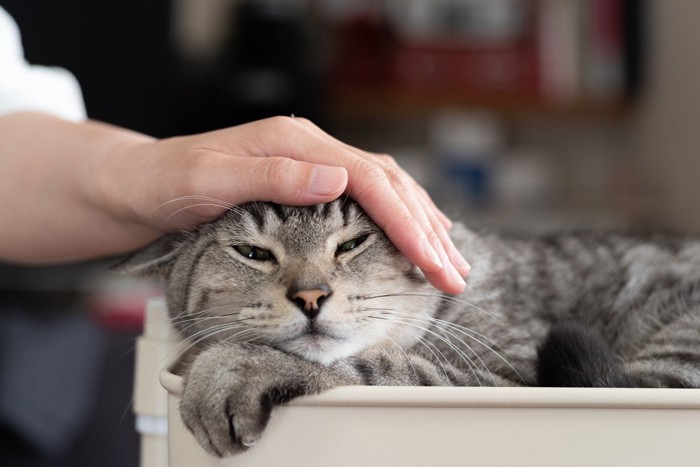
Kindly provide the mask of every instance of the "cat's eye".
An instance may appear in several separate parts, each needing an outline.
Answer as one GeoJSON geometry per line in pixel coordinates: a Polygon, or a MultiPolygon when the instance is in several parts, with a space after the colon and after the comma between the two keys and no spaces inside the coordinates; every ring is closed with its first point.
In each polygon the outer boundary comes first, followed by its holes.
{"type": "Polygon", "coordinates": [[[272,253],[268,250],[253,246],[249,245],[236,245],[232,247],[238,252],[238,253],[247,258],[258,261],[271,261],[275,259],[272,253]]]}
{"type": "Polygon", "coordinates": [[[349,241],[343,243],[339,245],[336,251],[336,255],[350,251],[354,249],[363,243],[369,236],[369,234],[366,234],[353,239],[349,241]]]}

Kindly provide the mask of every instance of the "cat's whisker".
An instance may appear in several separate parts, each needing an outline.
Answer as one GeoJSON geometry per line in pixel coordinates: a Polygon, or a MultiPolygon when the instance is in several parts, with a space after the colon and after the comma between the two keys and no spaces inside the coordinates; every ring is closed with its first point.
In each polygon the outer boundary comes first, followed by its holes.
{"type": "MultiPolygon", "coordinates": [[[[229,342],[246,343],[253,341],[255,336],[247,340],[241,340],[240,337],[241,336],[251,333],[251,328],[243,328],[243,329],[227,337],[220,341],[206,343],[203,349],[207,349],[221,345],[221,343],[229,342]]],[[[180,359],[184,355],[191,349],[201,344],[203,341],[216,334],[226,331],[225,329],[213,333],[200,339],[195,342],[190,343],[186,349],[181,352],[176,361],[180,359]]],[[[234,327],[229,330],[241,329],[234,327]]]]}
{"type": "Polygon", "coordinates": [[[521,381],[523,384],[527,385],[526,381],[513,365],[499,352],[491,346],[499,346],[496,342],[481,333],[468,328],[466,328],[444,320],[432,318],[438,323],[457,332],[460,332],[492,353],[497,357],[513,371],[521,381]],[[491,345],[488,344],[477,338],[471,334],[474,334],[489,342],[491,345]]]}
{"type": "Polygon", "coordinates": [[[179,323],[181,326],[179,326],[180,332],[186,334],[188,330],[207,321],[216,320],[228,319],[230,323],[230,317],[240,316],[240,312],[234,312],[230,313],[224,314],[214,316],[193,318],[187,321],[179,323]],[[190,323],[186,326],[182,327],[183,324],[187,324],[185,323],[190,323]]]}
{"type": "Polygon", "coordinates": [[[220,199],[212,197],[200,195],[186,195],[188,196],[183,196],[172,199],[161,204],[150,210],[148,214],[153,214],[154,212],[167,206],[171,204],[177,203],[183,201],[208,201],[214,203],[218,206],[225,208],[229,210],[240,210],[241,213],[243,211],[237,206],[220,199]]]}
{"type": "MultiPolygon", "coordinates": [[[[467,355],[461,349],[448,339],[440,335],[428,327],[422,326],[409,322],[404,321],[394,318],[393,322],[417,328],[433,336],[444,343],[457,354],[472,371],[476,379],[481,385],[481,381],[475,371],[476,365],[472,359],[467,355]]],[[[369,311],[378,311],[382,310],[390,313],[394,312],[398,312],[401,310],[374,308],[368,308],[369,311]]],[[[473,353],[475,353],[468,344],[462,340],[457,338],[460,342],[462,344],[473,353]]]]}
{"type": "MultiPolygon", "coordinates": [[[[197,311],[189,311],[183,315],[186,316],[195,316],[207,313],[211,311],[214,311],[218,309],[233,306],[239,306],[245,302],[238,302],[232,303],[230,302],[223,305],[212,306],[206,308],[202,308],[197,311]]],[[[172,320],[176,320],[183,316],[172,318],[172,320]]]]}
{"type": "Polygon", "coordinates": [[[230,321],[226,323],[215,325],[204,329],[185,338],[185,347],[178,351],[177,355],[173,356],[172,354],[167,356],[167,361],[176,361],[186,354],[190,349],[194,348],[201,343],[208,340],[215,335],[229,331],[233,331],[241,328],[239,323],[251,318],[242,318],[242,319],[230,321]]]}
{"type": "Polygon", "coordinates": [[[241,318],[236,320],[230,320],[224,323],[214,325],[203,329],[193,334],[187,336],[188,341],[189,340],[197,338],[205,334],[205,339],[209,336],[206,336],[209,331],[217,331],[217,332],[221,329],[225,329],[232,326],[237,325],[242,322],[252,318],[241,318]]]}
{"type": "Polygon", "coordinates": [[[388,340],[398,348],[399,350],[403,355],[408,364],[411,368],[415,376],[419,375],[418,374],[411,360],[405,350],[393,339],[389,336],[386,336],[387,340],[388,340]]]}
{"type": "MultiPolygon", "coordinates": [[[[498,344],[483,334],[471,329],[456,324],[452,322],[430,317],[430,319],[463,334],[481,345],[485,348],[490,351],[506,364],[517,376],[525,384],[525,380],[510,362],[501,354],[489,345],[497,346],[498,344]],[[489,343],[488,344],[473,336],[478,336],[489,343]]],[[[474,305],[463,300],[441,294],[433,293],[407,292],[397,292],[399,293],[370,295],[362,297],[367,299],[397,296],[413,296],[437,298],[447,301],[451,303],[467,305],[472,307],[478,310],[497,321],[501,321],[499,318],[474,305]]]]}
{"type": "MultiPolygon", "coordinates": [[[[412,332],[397,325],[393,325],[393,323],[389,322],[390,327],[392,327],[396,329],[406,333],[414,337],[435,357],[435,361],[439,364],[443,371],[448,381],[450,380],[447,370],[443,364],[442,361],[435,352],[436,351],[445,362],[449,364],[449,360],[439,348],[434,344],[416,333],[412,332]],[[431,349],[436,349],[434,351],[431,349]]],[[[399,345],[395,343],[395,341],[394,344],[399,345]]]]}
{"type": "Polygon", "coordinates": [[[440,300],[455,304],[468,306],[499,322],[503,321],[496,316],[477,306],[465,300],[452,296],[436,293],[432,293],[428,292],[424,293],[418,292],[395,292],[393,293],[389,293],[370,295],[365,295],[361,298],[367,299],[384,298],[407,296],[412,296],[430,298],[436,298],[440,300]]]}
{"type": "Polygon", "coordinates": [[[201,311],[189,314],[173,320],[172,322],[179,330],[180,334],[187,335],[186,331],[199,324],[203,321],[218,319],[231,318],[229,317],[240,315],[240,311],[233,311],[229,313],[225,313],[213,315],[210,315],[211,312],[221,310],[226,310],[234,308],[244,308],[246,305],[232,304],[228,304],[220,306],[211,307],[201,311]],[[188,326],[182,326],[186,324],[188,326]]]}
{"type": "Polygon", "coordinates": [[[241,344],[249,343],[257,340],[261,337],[258,332],[257,336],[255,330],[255,329],[249,327],[244,329],[236,334],[226,338],[221,342],[225,343],[230,342],[235,342],[241,344]],[[241,337],[248,334],[252,335],[246,340],[242,340],[241,337]]]}
{"type": "Polygon", "coordinates": [[[215,319],[221,317],[231,316],[241,312],[240,310],[257,306],[257,304],[249,302],[235,302],[233,303],[228,303],[224,305],[209,307],[196,312],[191,312],[175,318],[168,319],[168,322],[175,324],[180,324],[192,321],[196,321],[204,316],[208,319],[215,319]],[[233,311],[235,312],[213,315],[211,315],[212,312],[222,310],[228,310],[230,309],[236,309],[240,311],[233,311]]]}
{"type": "Polygon", "coordinates": [[[189,313],[185,315],[173,319],[172,322],[176,324],[178,323],[185,322],[205,316],[212,316],[211,313],[215,311],[226,310],[232,310],[230,309],[239,310],[245,308],[247,304],[228,304],[228,305],[212,307],[205,310],[199,312],[189,313]]]}
{"type": "Polygon", "coordinates": [[[199,203],[191,203],[177,209],[168,216],[166,220],[170,221],[173,217],[186,210],[197,207],[208,206],[218,207],[234,213],[245,214],[245,211],[238,206],[216,198],[206,196],[194,195],[190,195],[172,199],[157,206],[148,213],[152,214],[159,210],[171,204],[186,201],[202,201],[199,203]]]}
{"type": "MultiPolygon", "coordinates": [[[[456,345],[448,339],[425,327],[415,324],[395,319],[394,320],[395,323],[402,324],[406,326],[411,326],[424,331],[430,334],[450,348],[464,363],[471,372],[480,386],[482,385],[481,380],[476,371],[478,368],[474,361],[463,351],[456,345]]],[[[461,341],[462,344],[474,353],[472,349],[465,343],[461,341]]]]}
{"type": "MultiPolygon", "coordinates": [[[[205,319],[198,316],[209,312],[215,310],[225,308],[229,307],[213,307],[209,309],[203,310],[199,312],[193,313],[187,316],[175,318],[167,318],[167,317],[159,321],[164,321],[176,327],[181,327],[177,325],[181,325],[190,321],[190,320],[201,319],[205,319]],[[196,315],[198,317],[190,317],[196,315]]],[[[178,332],[178,336],[184,336],[186,331],[196,324],[196,322],[187,326],[180,328],[178,332]]],[[[167,344],[171,342],[169,338],[165,338],[160,341],[155,347],[156,350],[167,344]]],[[[209,317],[213,319],[224,315],[218,315],[215,317],[209,317]]],[[[166,363],[164,362],[159,362],[161,365],[166,363]]]]}
{"type": "Polygon", "coordinates": [[[485,344],[468,333],[459,329],[450,329],[449,322],[438,320],[434,318],[414,314],[410,312],[403,312],[402,316],[406,319],[410,319],[416,321],[429,324],[444,333],[452,337],[467,347],[486,370],[491,378],[492,381],[496,381],[488,366],[477,352],[453,331],[459,332],[488,350],[495,354],[510,367],[512,367],[505,358],[492,348],[485,344]],[[436,325],[437,322],[441,325],[436,325]]]}
{"type": "Polygon", "coordinates": [[[250,306],[250,303],[230,303],[229,304],[211,307],[195,312],[191,312],[186,314],[169,320],[172,323],[178,323],[182,322],[205,315],[209,315],[212,311],[224,310],[232,308],[245,308],[246,306],[250,306]]]}
{"type": "MultiPolygon", "coordinates": [[[[451,329],[464,335],[494,354],[497,357],[513,371],[524,385],[527,382],[511,363],[500,353],[492,347],[478,338],[474,337],[475,334],[487,341],[492,345],[497,346],[497,343],[480,333],[469,328],[455,324],[455,323],[432,317],[423,316],[410,312],[404,311],[410,318],[424,322],[437,323],[451,329]]],[[[464,343],[464,341],[450,331],[450,334],[457,339],[464,343]]],[[[477,353],[475,352],[469,347],[479,360],[483,362],[477,353]]],[[[488,367],[484,364],[484,366],[488,371],[488,367]]]]}
{"type": "Polygon", "coordinates": [[[174,217],[182,212],[193,208],[200,207],[218,207],[226,209],[231,209],[227,206],[218,204],[219,203],[193,203],[186,206],[180,208],[171,213],[165,220],[170,220],[174,217]]]}

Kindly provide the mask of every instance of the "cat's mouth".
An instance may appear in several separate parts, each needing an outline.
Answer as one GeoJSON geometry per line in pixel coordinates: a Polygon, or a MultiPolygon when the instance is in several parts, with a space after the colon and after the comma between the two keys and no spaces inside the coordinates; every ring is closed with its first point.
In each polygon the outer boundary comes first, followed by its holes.
{"type": "Polygon", "coordinates": [[[276,344],[280,348],[298,355],[309,360],[320,361],[325,361],[331,356],[335,355],[339,347],[346,341],[346,337],[341,335],[328,328],[313,321],[309,321],[298,333],[276,344]]]}
{"type": "Polygon", "coordinates": [[[278,345],[284,345],[293,344],[297,345],[301,343],[308,343],[324,341],[336,341],[343,340],[343,337],[327,329],[312,322],[309,322],[305,327],[295,334],[286,338],[278,342],[278,345]]]}
{"type": "Polygon", "coordinates": [[[344,332],[343,328],[328,322],[320,321],[315,322],[309,321],[287,334],[286,338],[275,342],[274,346],[281,350],[298,356],[306,360],[328,365],[342,358],[350,356],[363,348],[362,341],[354,338],[352,333],[344,332]]]}
{"type": "Polygon", "coordinates": [[[310,320],[307,324],[304,330],[297,335],[293,340],[305,340],[309,341],[326,340],[341,340],[342,337],[330,331],[325,327],[321,326],[315,321],[310,320]]]}
{"type": "Polygon", "coordinates": [[[322,336],[326,335],[326,332],[319,328],[315,320],[309,320],[307,324],[306,328],[302,335],[313,336],[322,336]]]}

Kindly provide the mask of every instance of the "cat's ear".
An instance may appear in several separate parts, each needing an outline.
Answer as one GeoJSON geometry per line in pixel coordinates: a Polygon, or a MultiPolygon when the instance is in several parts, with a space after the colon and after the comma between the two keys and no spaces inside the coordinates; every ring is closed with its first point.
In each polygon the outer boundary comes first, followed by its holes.
{"type": "Polygon", "coordinates": [[[154,278],[166,278],[169,276],[173,266],[183,247],[186,243],[187,236],[183,233],[178,233],[174,234],[168,234],[156,240],[150,244],[134,253],[121,262],[111,268],[112,270],[121,274],[139,277],[154,278]]]}

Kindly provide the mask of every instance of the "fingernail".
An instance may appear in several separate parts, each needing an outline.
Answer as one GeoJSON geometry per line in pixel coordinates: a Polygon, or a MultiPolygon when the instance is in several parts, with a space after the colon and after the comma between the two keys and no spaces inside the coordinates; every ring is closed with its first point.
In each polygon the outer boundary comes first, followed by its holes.
{"type": "Polygon", "coordinates": [[[450,264],[447,266],[447,270],[448,276],[451,282],[458,284],[462,286],[466,286],[466,283],[460,274],[455,268],[455,267],[450,264]]]}
{"type": "Polygon", "coordinates": [[[434,265],[436,270],[442,269],[444,266],[438,254],[434,248],[430,243],[426,237],[422,237],[421,242],[421,246],[425,254],[430,260],[434,265]]]}
{"type": "Polygon", "coordinates": [[[453,244],[451,247],[450,258],[452,263],[460,274],[463,277],[467,276],[471,270],[471,266],[469,264],[456,247],[453,244]]]}
{"type": "Polygon", "coordinates": [[[326,196],[334,194],[338,194],[344,190],[347,182],[347,172],[343,169],[338,167],[320,166],[315,166],[312,171],[309,186],[309,191],[314,194],[319,195],[326,196]]]}

